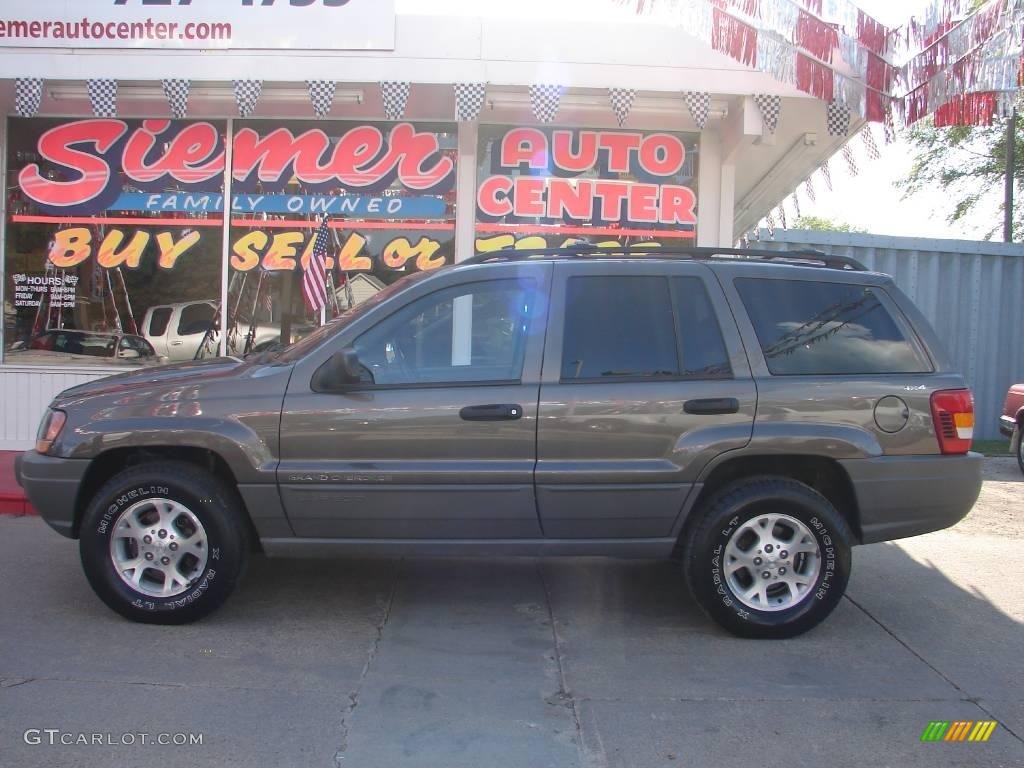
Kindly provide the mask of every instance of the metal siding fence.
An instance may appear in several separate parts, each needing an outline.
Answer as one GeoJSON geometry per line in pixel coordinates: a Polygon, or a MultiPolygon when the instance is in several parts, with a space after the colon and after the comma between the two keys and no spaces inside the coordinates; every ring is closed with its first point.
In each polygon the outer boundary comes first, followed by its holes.
{"type": "Polygon", "coordinates": [[[931,322],[950,355],[972,389],[976,404],[976,438],[999,439],[998,420],[1009,385],[1024,380],[1024,345],[1020,336],[1024,326],[1024,245],[970,241],[893,237],[861,234],[777,229],[772,240],[763,229],[757,247],[775,250],[802,247],[854,258],[873,270],[889,274],[931,322]]]}

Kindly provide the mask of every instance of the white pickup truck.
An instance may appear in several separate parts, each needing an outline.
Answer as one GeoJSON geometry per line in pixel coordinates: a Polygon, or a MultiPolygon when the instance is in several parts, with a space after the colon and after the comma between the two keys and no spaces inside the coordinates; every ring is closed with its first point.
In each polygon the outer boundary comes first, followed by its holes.
{"type": "MultiPolygon", "coordinates": [[[[164,356],[170,361],[183,361],[195,359],[205,338],[208,349],[197,357],[216,357],[219,343],[219,335],[216,331],[207,337],[207,332],[215,321],[217,313],[217,304],[213,300],[196,301],[153,306],[146,311],[142,326],[143,334],[159,355],[164,356]]],[[[274,324],[257,322],[252,352],[279,340],[280,327],[274,324]]],[[[228,336],[228,354],[238,356],[244,355],[249,325],[248,321],[238,324],[237,332],[228,336]]]]}

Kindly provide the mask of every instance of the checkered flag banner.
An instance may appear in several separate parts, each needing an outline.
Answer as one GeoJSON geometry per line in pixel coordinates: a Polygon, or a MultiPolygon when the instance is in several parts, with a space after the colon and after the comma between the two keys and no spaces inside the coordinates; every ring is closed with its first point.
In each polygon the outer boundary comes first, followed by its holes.
{"type": "Polygon", "coordinates": [[[262,92],[262,81],[256,80],[235,80],[233,83],[233,88],[240,117],[245,118],[250,116],[254,111],[262,92]]]}
{"type": "Polygon", "coordinates": [[[562,85],[546,84],[534,84],[529,87],[529,91],[533,113],[538,122],[548,123],[554,120],[559,110],[560,100],[565,89],[562,85]]]}
{"type": "Polygon", "coordinates": [[[778,126],[779,118],[781,110],[781,97],[777,95],[759,94],[753,96],[754,101],[760,112],[765,126],[770,134],[774,134],[778,126]]]}
{"type": "Polygon", "coordinates": [[[87,81],[87,89],[94,116],[102,118],[112,118],[117,116],[117,100],[118,84],[116,79],[92,79],[87,81]]]}
{"type": "Polygon", "coordinates": [[[801,211],[800,207],[799,200],[798,190],[794,190],[791,197],[793,206],[795,213],[796,218],[799,219],[801,216],[801,211]]]}
{"type": "Polygon", "coordinates": [[[39,111],[42,96],[43,78],[18,78],[16,82],[15,95],[15,113],[21,117],[34,117],[39,111]]]}
{"type": "Polygon", "coordinates": [[[842,155],[848,167],[849,171],[852,176],[857,176],[859,173],[859,168],[851,144],[846,144],[842,150],[842,155]]]}
{"type": "Polygon", "coordinates": [[[883,124],[884,136],[884,140],[887,145],[896,141],[896,131],[892,112],[891,110],[886,112],[883,124]]]}
{"type": "Polygon", "coordinates": [[[162,82],[162,89],[167,99],[173,116],[177,119],[183,119],[187,116],[189,95],[190,91],[190,81],[182,79],[164,79],[162,82]]]}
{"type": "Polygon", "coordinates": [[[710,111],[710,94],[706,92],[696,92],[688,91],[683,93],[684,100],[692,119],[699,130],[703,130],[707,123],[710,111]]]}
{"type": "Polygon", "coordinates": [[[822,164],[820,171],[828,190],[832,191],[833,188],[830,167],[827,158],[822,164]]]}
{"type": "Polygon", "coordinates": [[[411,86],[409,82],[402,82],[386,81],[380,83],[385,114],[388,120],[400,120],[404,118],[411,86]]]}
{"type": "Polygon", "coordinates": [[[620,127],[624,125],[630,113],[636,97],[636,90],[632,89],[618,88],[608,88],[610,105],[620,127]]]}
{"type": "Polygon", "coordinates": [[[880,159],[881,155],[872,129],[870,125],[866,125],[861,133],[862,140],[867,151],[869,159],[874,160],[880,159]]]}
{"type": "Polygon", "coordinates": [[[849,107],[841,102],[833,100],[828,103],[826,108],[827,112],[827,127],[829,136],[848,136],[851,117],[851,111],[849,107]]]}
{"type": "Polygon", "coordinates": [[[770,238],[774,238],[775,232],[775,221],[773,213],[769,212],[766,216],[765,221],[767,231],[770,238]]]}
{"type": "Polygon", "coordinates": [[[816,192],[811,177],[808,177],[804,183],[804,190],[807,196],[812,203],[816,203],[816,192]]]}
{"type": "Polygon", "coordinates": [[[461,122],[467,122],[475,120],[479,117],[484,105],[486,93],[486,82],[476,83],[455,83],[453,86],[455,98],[457,120],[461,122]]]}
{"type": "Polygon", "coordinates": [[[777,211],[778,216],[781,228],[785,230],[788,228],[785,207],[783,202],[778,206],[777,211]]]}
{"type": "Polygon", "coordinates": [[[336,82],[332,80],[317,80],[315,81],[307,81],[308,88],[311,102],[316,116],[323,119],[330,112],[336,91],[336,82]]]}

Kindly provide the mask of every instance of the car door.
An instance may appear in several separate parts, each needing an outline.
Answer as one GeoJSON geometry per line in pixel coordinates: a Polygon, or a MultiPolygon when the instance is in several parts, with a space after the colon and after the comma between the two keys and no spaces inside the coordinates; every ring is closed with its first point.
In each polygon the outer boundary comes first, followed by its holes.
{"type": "Polygon", "coordinates": [[[206,340],[211,351],[216,349],[215,336],[207,337],[208,332],[215,322],[217,313],[217,306],[210,302],[201,301],[180,305],[168,328],[168,357],[175,361],[190,360],[194,358],[201,344],[206,340]]]}
{"type": "Polygon", "coordinates": [[[414,539],[519,538],[540,537],[533,485],[536,450],[537,402],[551,263],[488,265],[449,271],[420,281],[365,315],[295,367],[284,403],[281,424],[279,486],[294,532],[301,537],[414,539]],[[357,352],[365,381],[340,392],[315,392],[311,384],[314,373],[333,353],[350,346],[357,352]]]}
{"type": "Polygon", "coordinates": [[[716,453],[744,446],[750,440],[757,396],[738,334],[717,281],[708,266],[692,262],[634,261],[570,262],[556,264],[540,398],[536,481],[538,508],[546,538],[656,538],[674,535],[687,497],[702,468],[716,453]]]}

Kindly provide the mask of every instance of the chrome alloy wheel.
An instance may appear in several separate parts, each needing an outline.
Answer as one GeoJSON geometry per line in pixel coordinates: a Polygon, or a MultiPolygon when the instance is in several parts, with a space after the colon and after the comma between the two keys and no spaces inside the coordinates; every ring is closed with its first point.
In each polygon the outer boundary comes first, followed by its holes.
{"type": "Polygon", "coordinates": [[[782,514],[768,514],[754,517],[739,526],[729,539],[725,551],[724,569],[728,585],[736,599],[745,606],[760,611],[781,611],[797,605],[810,595],[821,568],[821,553],[817,540],[806,525],[798,519],[782,514]]]}
{"type": "Polygon", "coordinates": [[[110,542],[110,556],[115,569],[125,583],[135,591],[153,597],[169,598],[184,593],[206,568],[208,553],[207,533],[199,520],[188,508],[175,501],[161,498],[151,498],[134,504],[121,513],[114,526],[110,542]]]}

